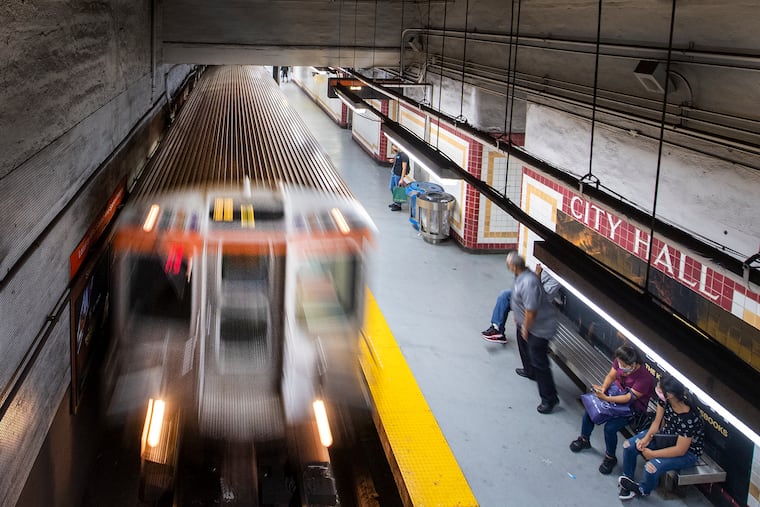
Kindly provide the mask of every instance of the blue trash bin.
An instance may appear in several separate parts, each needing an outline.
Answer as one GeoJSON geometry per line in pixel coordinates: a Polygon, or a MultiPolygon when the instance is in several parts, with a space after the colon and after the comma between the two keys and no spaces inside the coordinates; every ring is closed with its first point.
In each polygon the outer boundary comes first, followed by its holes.
{"type": "Polygon", "coordinates": [[[417,195],[432,192],[438,192],[443,193],[445,189],[440,185],[432,182],[420,181],[421,182],[416,181],[409,184],[406,188],[409,204],[410,216],[409,220],[415,230],[419,230],[419,226],[417,206],[417,195]]]}

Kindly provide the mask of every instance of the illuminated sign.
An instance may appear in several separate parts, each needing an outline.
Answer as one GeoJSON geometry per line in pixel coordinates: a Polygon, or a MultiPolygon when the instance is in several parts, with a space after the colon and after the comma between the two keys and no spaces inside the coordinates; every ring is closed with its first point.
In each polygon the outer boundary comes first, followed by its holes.
{"type": "Polygon", "coordinates": [[[115,214],[118,207],[123,201],[126,191],[126,185],[123,180],[109,199],[105,207],[101,212],[99,217],[89,228],[73,252],[70,256],[70,278],[72,280],[81,267],[84,260],[89,253],[92,246],[100,237],[111,222],[115,214]]]}

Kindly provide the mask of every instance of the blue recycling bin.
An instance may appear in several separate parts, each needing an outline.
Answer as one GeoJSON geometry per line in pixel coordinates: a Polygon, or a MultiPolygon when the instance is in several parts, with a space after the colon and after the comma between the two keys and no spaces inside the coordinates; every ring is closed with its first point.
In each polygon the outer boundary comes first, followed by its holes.
{"type": "Polygon", "coordinates": [[[416,181],[411,183],[406,187],[406,191],[409,203],[410,216],[409,220],[415,230],[419,230],[419,224],[417,206],[417,195],[432,192],[438,192],[443,193],[445,189],[440,185],[435,183],[423,181],[416,181]]]}

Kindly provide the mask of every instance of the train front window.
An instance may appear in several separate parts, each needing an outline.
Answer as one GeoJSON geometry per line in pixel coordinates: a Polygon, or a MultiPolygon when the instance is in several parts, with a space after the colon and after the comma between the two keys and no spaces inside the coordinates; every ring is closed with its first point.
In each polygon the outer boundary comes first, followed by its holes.
{"type": "Polygon", "coordinates": [[[268,324],[265,311],[257,311],[249,309],[227,308],[222,310],[220,321],[220,358],[226,367],[236,369],[241,368],[246,369],[265,366],[269,360],[268,335],[268,324]]]}
{"type": "Polygon", "coordinates": [[[192,301],[191,283],[188,274],[187,259],[179,259],[166,269],[168,261],[160,256],[138,256],[132,258],[129,280],[129,307],[133,313],[152,317],[182,320],[189,320],[191,315],[192,301]]]}
{"type": "Polygon", "coordinates": [[[222,278],[225,283],[260,283],[265,284],[268,278],[269,270],[269,256],[241,255],[224,254],[222,258],[222,278]]]}

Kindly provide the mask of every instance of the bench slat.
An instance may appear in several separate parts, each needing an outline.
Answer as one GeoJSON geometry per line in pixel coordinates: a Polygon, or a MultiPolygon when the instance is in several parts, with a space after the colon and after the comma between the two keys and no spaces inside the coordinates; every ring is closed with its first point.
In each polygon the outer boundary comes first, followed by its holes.
{"type": "Polygon", "coordinates": [[[600,384],[608,372],[612,363],[589,344],[565,325],[564,323],[560,323],[555,338],[550,341],[550,349],[553,355],[570,370],[587,389],[593,384],[600,384]]]}

